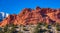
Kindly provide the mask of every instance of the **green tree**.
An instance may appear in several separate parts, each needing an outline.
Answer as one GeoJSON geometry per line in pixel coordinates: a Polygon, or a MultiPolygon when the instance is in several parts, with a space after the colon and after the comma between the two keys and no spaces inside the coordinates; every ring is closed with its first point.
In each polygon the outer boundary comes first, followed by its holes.
{"type": "Polygon", "coordinates": [[[4,33],[8,31],[8,26],[7,24],[4,28],[4,33]]]}
{"type": "Polygon", "coordinates": [[[59,32],[60,30],[60,24],[58,23],[56,23],[56,28],[59,32]]]}
{"type": "Polygon", "coordinates": [[[40,28],[42,24],[40,23],[38,23],[35,29],[34,33],[39,33],[40,29],[38,28],[40,28]]]}
{"type": "Polygon", "coordinates": [[[0,27],[0,33],[4,33],[2,30],[3,28],[0,27]]]}
{"type": "Polygon", "coordinates": [[[4,33],[13,33],[15,31],[15,27],[17,27],[13,24],[8,24],[10,25],[6,25],[4,28],[4,33]],[[11,29],[9,28],[12,27],[11,29]]]}

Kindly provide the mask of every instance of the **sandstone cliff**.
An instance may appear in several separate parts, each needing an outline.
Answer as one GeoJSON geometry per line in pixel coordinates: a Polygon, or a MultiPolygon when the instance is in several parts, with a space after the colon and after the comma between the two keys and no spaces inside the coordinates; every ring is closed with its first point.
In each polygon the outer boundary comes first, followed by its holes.
{"type": "Polygon", "coordinates": [[[47,24],[52,23],[56,23],[54,22],[59,23],[60,23],[60,9],[56,9],[46,8],[35,7],[37,8],[35,9],[26,8],[21,11],[22,12],[17,15],[16,14],[10,15],[1,22],[0,21],[0,26],[6,26],[4,25],[14,23],[16,25],[23,25],[32,24],[36,24],[40,22],[46,22],[47,24]]]}

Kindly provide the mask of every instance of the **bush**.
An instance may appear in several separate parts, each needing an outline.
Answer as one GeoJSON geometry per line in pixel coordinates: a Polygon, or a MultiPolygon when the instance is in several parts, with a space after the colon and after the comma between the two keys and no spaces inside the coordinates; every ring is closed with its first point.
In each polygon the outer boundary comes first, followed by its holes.
{"type": "Polygon", "coordinates": [[[60,24],[57,23],[56,26],[56,28],[59,32],[60,30],[60,24]]]}

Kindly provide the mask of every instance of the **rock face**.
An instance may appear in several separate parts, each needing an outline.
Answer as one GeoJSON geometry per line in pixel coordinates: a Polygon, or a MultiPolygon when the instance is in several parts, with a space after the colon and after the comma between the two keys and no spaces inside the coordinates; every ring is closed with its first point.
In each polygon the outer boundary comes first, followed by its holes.
{"type": "Polygon", "coordinates": [[[48,24],[51,23],[60,23],[60,9],[57,9],[45,8],[36,7],[35,11],[34,9],[26,8],[21,11],[22,12],[17,15],[16,14],[10,15],[6,18],[0,23],[0,26],[5,26],[7,24],[11,24],[12,23],[16,25],[23,25],[32,24],[36,24],[40,22],[44,22],[48,24]]]}

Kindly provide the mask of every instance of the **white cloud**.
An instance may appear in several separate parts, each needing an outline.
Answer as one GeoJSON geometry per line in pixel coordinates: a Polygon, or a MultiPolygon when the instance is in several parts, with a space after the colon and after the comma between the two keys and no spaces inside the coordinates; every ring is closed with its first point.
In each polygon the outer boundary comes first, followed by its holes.
{"type": "Polygon", "coordinates": [[[8,17],[9,14],[8,13],[0,12],[2,15],[2,17],[8,17]]]}
{"type": "Polygon", "coordinates": [[[4,12],[0,12],[2,15],[4,18],[4,12]]]}
{"type": "Polygon", "coordinates": [[[8,15],[10,14],[6,13],[6,17],[10,16],[8,15]]]}

